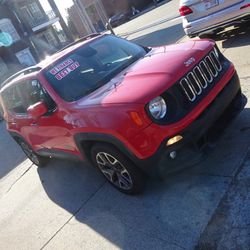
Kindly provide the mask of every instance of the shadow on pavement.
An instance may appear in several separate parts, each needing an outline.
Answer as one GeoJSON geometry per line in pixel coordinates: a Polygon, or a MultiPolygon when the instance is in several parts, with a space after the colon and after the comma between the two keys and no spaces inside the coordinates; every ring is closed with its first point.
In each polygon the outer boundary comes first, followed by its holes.
{"type": "Polygon", "coordinates": [[[48,195],[51,200],[71,213],[75,214],[85,200],[88,200],[95,190],[103,186],[105,180],[96,168],[88,165],[86,163],[57,160],[51,159],[48,164],[45,168],[37,168],[38,174],[45,191],[48,195]]]}
{"type": "Polygon", "coordinates": [[[191,168],[186,169],[178,173],[169,175],[164,181],[149,180],[144,195],[130,196],[121,194],[108,184],[95,168],[77,163],[71,163],[55,161],[51,161],[50,166],[44,169],[38,169],[38,173],[45,191],[51,200],[72,214],[74,218],[49,242],[51,249],[58,249],[62,241],[65,248],[69,248],[76,243],[81,246],[96,248],[107,241],[123,249],[193,249],[200,236],[214,212],[219,202],[226,192],[231,181],[246,153],[249,143],[250,130],[245,129],[250,123],[249,109],[245,109],[241,114],[224,133],[217,146],[205,161],[191,168]],[[66,237],[71,241],[65,241],[66,237]]]}
{"type": "Polygon", "coordinates": [[[0,179],[2,178],[26,159],[26,157],[22,151],[13,139],[11,138],[6,129],[6,125],[4,121],[0,121],[0,157],[1,161],[0,166],[0,179]]]}
{"type": "Polygon", "coordinates": [[[249,215],[250,197],[250,154],[248,150],[248,154],[243,164],[240,172],[236,176],[234,180],[231,184],[229,189],[221,201],[210,221],[206,229],[201,236],[195,250],[222,249],[249,249],[250,243],[250,219],[249,215]]]}
{"type": "MultiPolygon", "coordinates": [[[[131,40],[134,42],[145,46],[150,46],[154,47],[163,45],[170,44],[177,42],[179,39],[185,35],[181,23],[179,23],[164,29],[158,30],[139,37],[131,40]]],[[[129,37],[128,40],[130,40],[129,37]]]]}
{"type": "Polygon", "coordinates": [[[61,241],[69,248],[77,242],[82,241],[84,247],[88,249],[88,243],[94,248],[107,241],[123,249],[184,249],[183,246],[195,244],[198,233],[208,219],[211,215],[207,208],[213,206],[221,196],[220,192],[226,188],[227,181],[222,182],[217,178],[208,178],[204,176],[191,176],[187,171],[174,175],[164,181],[160,181],[150,180],[144,194],[136,196],[129,196],[121,194],[105,182],[105,180],[92,168],[81,167],[77,164],[68,166],[63,162],[54,161],[47,169],[38,169],[38,173],[45,191],[51,200],[71,213],[74,217],[70,224],[65,226],[61,232],[54,238],[50,245],[51,249],[58,249],[61,241]],[[215,195],[208,187],[217,185],[220,191],[215,195]],[[65,242],[65,238],[69,238],[71,242],[65,242]],[[179,235],[184,235],[180,239],[179,235]]]}
{"type": "Polygon", "coordinates": [[[246,23],[241,25],[241,26],[233,28],[227,31],[223,32],[220,33],[213,37],[214,40],[218,41],[222,41],[222,47],[225,48],[239,47],[246,46],[250,45],[250,22],[246,23]]]}

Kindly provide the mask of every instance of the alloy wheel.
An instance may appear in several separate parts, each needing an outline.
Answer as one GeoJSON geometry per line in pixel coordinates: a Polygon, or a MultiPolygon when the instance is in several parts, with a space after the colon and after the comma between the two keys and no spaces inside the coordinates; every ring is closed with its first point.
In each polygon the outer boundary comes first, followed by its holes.
{"type": "Polygon", "coordinates": [[[127,190],[131,189],[133,186],[133,182],[131,176],[127,170],[119,160],[118,160],[113,156],[107,153],[103,152],[100,152],[96,154],[96,161],[100,169],[107,179],[116,186],[120,188],[120,189],[127,190]]]}

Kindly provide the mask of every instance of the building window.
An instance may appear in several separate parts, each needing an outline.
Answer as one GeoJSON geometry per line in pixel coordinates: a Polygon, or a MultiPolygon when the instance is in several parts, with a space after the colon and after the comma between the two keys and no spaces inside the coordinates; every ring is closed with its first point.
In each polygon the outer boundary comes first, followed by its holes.
{"type": "Polygon", "coordinates": [[[67,39],[65,35],[66,34],[60,33],[59,32],[58,37],[61,43],[63,43],[67,42],[67,39]]]}
{"type": "Polygon", "coordinates": [[[7,65],[6,65],[1,57],[0,58],[0,77],[4,76],[8,71],[7,65]]]}
{"type": "Polygon", "coordinates": [[[43,16],[43,15],[40,9],[37,4],[38,3],[32,2],[34,3],[29,4],[29,9],[33,17],[37,18],[38,19],[42,18],[43,16]]]}
{"type": "Polygon", "coordinates": [[[15,54],[18,59],[19,63],[26,67],[31,66],[35,64],[36,64],[36,62],[29,49],[30,48],[26,48],[26,49],[20,51],[15,54]]]}
{"type": "Polygon", "coordinates": [[[16,42],[16,41],[20,40],[20,37],[12,23],[10,19],[8,19],[4,18],[6,19],[1,19],[0,22],[0,30],[3,32],[7,33],[11,36],[12,40],[12,42],[16,42]]]}
{"type": "Polygon", "coordinates": [[[54,46],[57,46],[58,44],[58,42],[53,33],[51,30],[48,30],[44,32],[44,35],[49,45],[50,44],[54,46]]]}

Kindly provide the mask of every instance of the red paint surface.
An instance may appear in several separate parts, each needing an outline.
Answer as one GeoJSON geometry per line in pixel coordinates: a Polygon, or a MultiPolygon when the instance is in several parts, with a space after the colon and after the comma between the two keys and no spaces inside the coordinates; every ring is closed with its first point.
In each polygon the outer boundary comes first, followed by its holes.
{"type": "MultiPolygon", "coordinates": [[[[104,86],[85,97],[75,102],[67,103],[60,98],[44,77],[42,70],[37,76],[35,73],[28,76],[27,79],[31,79],[38,78],[41,83],[57,104],[57,110],[50,116],[43,116],[35,121],[28,115],[15,117],[8,113],[6,117],[8,121],[8,130],[20,133],[32,146],[36,150],[44,148],[60,150],[82,157],[75,144],[73,136],[78,133],[93,132],[108,134],[112,135],[122,142],[135,155],[140,159],[146,158],[154,154],[163,140],[168,137],[178,134],[195,120],[206,108],[223,88],[232,76],[235,71],[233,65],[214,87],[212,91],[185,117],[181,120],[174,124],[164,126],[155,124],[151,121],[145,111],[145,105],[151,100],[161,94],[173,85],[184,75],[210,51],[214,45],[214,42],[209,40],[199,40],[197,41],[190,41],[186,43],[154,48],[147,55],[122,72],[104,86]],[[131,117],[130,112],[136,112],[143,123],[135,123],[131,117]],[[195,62],[187,67],[184,63],[193,57],[195,62]]],[[[59,59],[71,51],[68,49],[63,52],[58,54],[46,62],[41,63],[41,67],[48,67],[52,60],[59,59]]],[[[73,47],[78,48],[82,43],[73,47]]]]}

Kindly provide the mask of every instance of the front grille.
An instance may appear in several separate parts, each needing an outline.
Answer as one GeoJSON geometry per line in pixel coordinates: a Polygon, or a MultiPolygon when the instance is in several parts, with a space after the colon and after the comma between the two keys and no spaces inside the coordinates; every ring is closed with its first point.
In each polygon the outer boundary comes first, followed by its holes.
{"type": "Polygon", "coordinates": [[[188,73],[185,77],[181,79],[179,83],[184,94],[190,102],[194,102],[197,98],[199,96],[200,96],[209,85],[209,84],[213,84],[214,80],[219,74],[222,70],[222,66],[219,60],[214,51],[212,51],[195,67],[194,67],[192,71],[188,73]]]}

